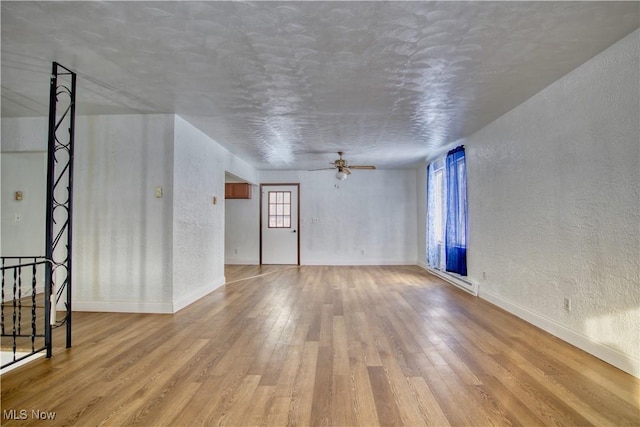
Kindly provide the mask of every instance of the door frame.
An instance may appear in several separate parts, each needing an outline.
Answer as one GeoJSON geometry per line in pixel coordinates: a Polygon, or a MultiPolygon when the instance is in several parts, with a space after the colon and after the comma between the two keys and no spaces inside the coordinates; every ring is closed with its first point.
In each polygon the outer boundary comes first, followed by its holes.
{"type": "Polygon", "coordinates": [[[260,265],[263,265],[263,244],[262,240],[263,222],[263,186],[295,186],[297,189],[297,222],[296,226],[297,242],[297,265],[300,266],[300,195],[300,183],[261,183],[260,186],[259,215],[259,261],[260,265]]]}

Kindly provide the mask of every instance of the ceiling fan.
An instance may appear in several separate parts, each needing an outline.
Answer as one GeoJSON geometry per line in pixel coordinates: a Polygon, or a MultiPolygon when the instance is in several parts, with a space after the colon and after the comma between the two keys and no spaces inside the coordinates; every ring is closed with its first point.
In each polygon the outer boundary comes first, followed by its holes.
{"type": "Polygon", "coordinates": [[[346,159],[342,158],[344,153],[345,152],[339,151],[339,159],[338,159],[331,163],[334,166],[327,168],[314,169],[311,171],[337,169],[336,178],[341,181],[346,179],[351,173],[350,169],[373,170],[377,167],[370,165],[349,165],[346,159]]]}

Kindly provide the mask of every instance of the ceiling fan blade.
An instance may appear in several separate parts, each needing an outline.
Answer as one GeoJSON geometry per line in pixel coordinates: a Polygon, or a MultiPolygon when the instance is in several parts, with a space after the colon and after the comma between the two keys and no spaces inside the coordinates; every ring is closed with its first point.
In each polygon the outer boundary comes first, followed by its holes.
{"type": "Polygon", "coordinates": [[[350,175],[351,173],[350,169],[373,170],[377,168],[372,165],[349,165],[346,159],[342,158],[344,153],[341,151],[338,153],[340,158],[331,163],[332,167],[331,168],[327,168],[313,169],[309,171],[325,170],[338,169],[338,172],[342,172],[347,175],[350,175]]]}
{"type": "Polygon", "coordinates": [[[332,167],[328,168],[322,168],[316,169],[306,170],[309,171],[314,171],[327,170],[331,170],[335,169],[335,167],[332,167]]]}

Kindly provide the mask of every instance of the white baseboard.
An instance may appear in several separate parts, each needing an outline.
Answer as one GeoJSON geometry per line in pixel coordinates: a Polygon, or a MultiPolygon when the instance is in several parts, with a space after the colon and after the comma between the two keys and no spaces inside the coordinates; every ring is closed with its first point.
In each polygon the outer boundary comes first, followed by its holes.
{"type": "Polygon", "coordinates": [[[101,312],[136,313],[161,314],[172,314],[184,308],[225,284],[224,276],[212,282],[212,284],[192,291],[176,299],[171,303],[157,303],[137,301],[89,301],[73,300],[72,305],[73,311],[101,312]]]}
{"type": "Polygon", "coordinates": [[[229,258],[225,259],[225,264],[232,265],[259,265],[259,260],[257,259],[232,259],[229,258]]]}
{"type": "Polygon", "coordinates": [[[72,300],[72,311],[100,312],[134,313],[165,314],[173,313],[173,305],[170,303],[156,303],[137,301],[90,301],[72,300]]]}
{"type": "Polygon", "coordinates": [[[388,265],[415,265],[415,260],[400,260],[378,259],[364,259],[366,260],[359,259],[327,259],[323,260],[316,257],[310,260],[302,259],[301,261],[301,265],[312,266],[365,266],[388,265]]]}
{"type": "Polygon", "coordinates": [[[420,261],[417,264],[428,272],[467,292],[475,296],[478,296],[478,284],[455,276],[432,268],[424,262],[420,261]]]}
{"type": "Polygon", "coordinates": [[[191,304],[217,289],[225,284],[226,280],[224,276],[213,281],[210,285],[196,289],[181,297],[173,301],[173,312],[175,313],[191,304]]]}
{"type": "Polygon", "coordinates": [[[622,352],[597,341],[579,332],[570,329],[543,315],[531,311],[524,307],[506,300],[495,294],[481,289],[479,297],[534,325],[547,332],[573,345],[598,358],[640,379],[640,360],[631,355],[622,352]]]}

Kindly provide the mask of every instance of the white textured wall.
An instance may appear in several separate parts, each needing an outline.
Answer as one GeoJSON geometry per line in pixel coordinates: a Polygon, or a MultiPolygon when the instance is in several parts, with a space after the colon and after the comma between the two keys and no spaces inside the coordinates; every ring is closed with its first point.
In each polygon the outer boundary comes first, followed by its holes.
{"type": "MultiPolygon", "coordinates": [[[[133,116],[80,116],[77,121],[75,153],[73,238],[73,294],[75,309],[118,311],[171,311],[171,235],[162,231],[171,229],[171,204],[173,121],[171,115],[133,116]],[[164,186],[164,198],[155,199],[155,186],[164,186]]],[[[47,118],[4,118],[2,122],[3,150],[16,151],[46,150],[47,118]]]]}
{"type": "Polygon", "coordinates": [[[355,171],[346,181],[337,182],[332,171],[309,172],[305,171],[261,171],[260,178],[263,183],[300,183],[301,225],[301,265],[345,265],[390,264],[415,264],[417,258],[416,175],[414,170],[376,170],[372,171],[355,171]],[[312,222],[314,218],[318,219],[317,223],[312,222]]]}
{"type": "Polygon", "coordinates": [[[252,185],[252,199],[229,199],[225,200],[225,263],[230,264],[239,264],[252,265],[259,264],[259,186],[252,185]]]}
{"type": "Polygon", "coordinates": [[[640,252],[639,231],[640,217],[639,44],[639,35],[638,30],[467,139],[470,244],[469,251],[469,276],[480,284],[480,295],[526,318],[629,371],[640,375],[640,252]],[[570,313],[563,309],[563,297],[571,297],[573,308],[570,313]]]}
{"type": "Polygon", "coordinates": [[[1,256],[44,256],[45,252],[46,184],[47,157],[45,152],[6,152],[1,154],[1,183],[2,187],[1,222],[1,256]],[[15,200],[15,191],[21,191],[24,198],[20,201],[15,200]]]}
{"type": "MultiPolygon", "coordinates": [[[[2,194],[0,205],[1,226],[0,231],[1,252],[2,256],[33,255],[45,256],[46,178],[46,154],[48,126],[47,118],[1,118],[1,178],[2,194]],[[24,191],[24,199],[21,203],[14,200],[14,193],[18,190],[24,191]],[[15,213],[21,214],[22,223],[15,223],[15,213]]],[[[39,267],[37,288],[40,293],[44,288],[44,269],[39,267]]],[[[5,301],[13,298],[12,288],[7,288],[5,292],[5,301]]],[[[23,272],[23,280],[29,283],[32,275],[28,272],[23,272]]],[[[24,290],[23,296],[30,294],[29,290],[24,290]]]]}
{"type": "Polygon", "coordinates": [[[32,151],[47,152],[48,130],[48,117],[26,117],[24,118],[1,118],[1,137],[2,135],[1,148],[2,152],[28,152],[32,151]]]}
{"type": "Polygon", "coordinates": [[[117,311],[170,311],[172,292],[172,242],[173,132],[173,115],[115,116],[79,116],[76,130],[74,192],[74,262],[73,266],[74,298],[77,309],[117,311]],[[155,186],[163,186],[163,198],[155,198],[155,186]]]}
{"type": "MultiPolygon", "coordinates": [[[[1,196],[0,215],[1,219],[0,238],[0,255],[5,256],[44,256],[45,252],[46,185],[46,165],[47,161],[45,152],[5,152],[0,154],[1,160],[1,196]],[[15,191],[22,191],[24,198],[20,201],[15,200],[15,191]]],[[[23,286],[21,292],[22,296],[30,295],[32,276],[30,268],[23,270],[21,274],[23,286]]],[[[7,284],[3,290],[4,301],[9,301],[13,299],[12,277],[7,277],[7,284]]],[[[36,275],[38,292],[44,292],[44,266],[39,266],[36,275]]],[[[17,264],[19,260],[7,261],[5,265],[17,264]]],[[[22,262],[30,262],[29,259],[22,262]]]]}
{"type": "Polygon", "coordinates": [[[257,184],[259,179],[258,176],[259,172],[248,163],[233,154],[226,149],[223,149],[225,171],[228,172],[246,182],[257,184]]]}
{"type": "MultiPolygon", "coordinates": [[[[183,119],[173,115],[114,115],[110,116],[81,116],[77,118],[75,157],[74,198],[73,297],[76,310],[150,312],[173,312],[187,305],[224,283],[224,178],[226,170],[248,180],[257,181],[257,172],[243,160],[237,158],[183,119]],[[163,198],[155,198],[155,188],[163,186],[163,198]],[[215,195],[218,203],[213,206],[212,199],[215,195]]],[[[2,122],[2,151],[46,151],[47,118],[4,118],[2,122]]]]}
{"type": "Polygon", "coordinates": [[[179,308],[206,294],[224,283],[224,238],[225,202],[224,198],[225,150],[202,132],[176,115],[175,122],[174,176],[173,226],[173,302],[179,308]],[[213,205],[213,196],[217,197],[217,204],[213,205]]]}

